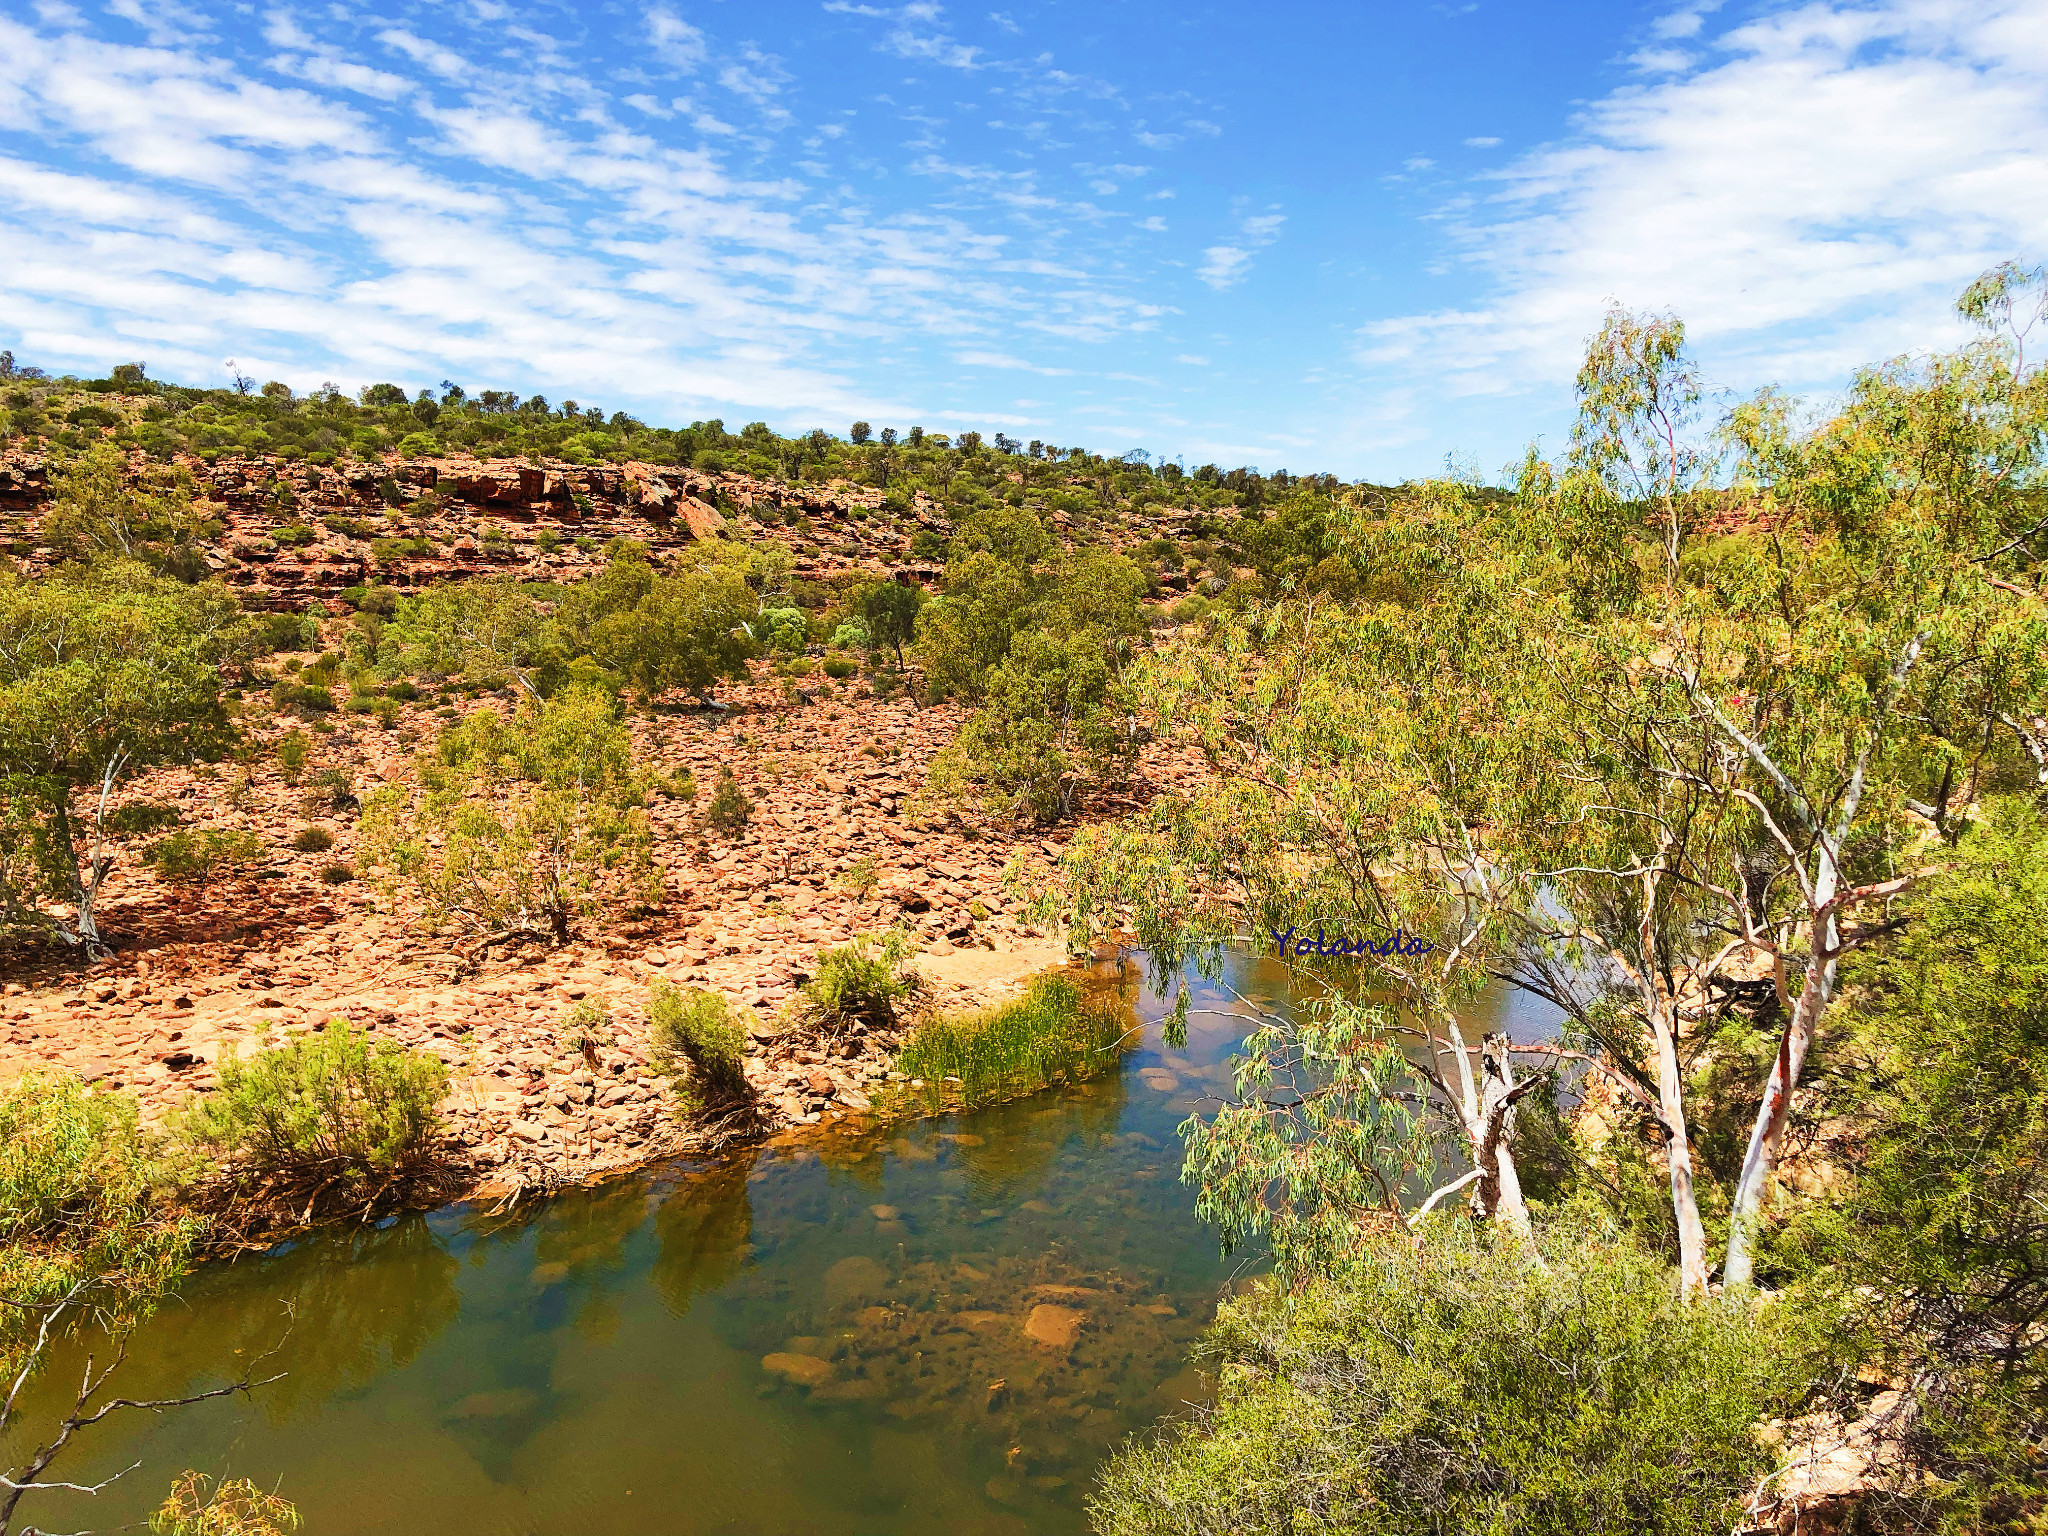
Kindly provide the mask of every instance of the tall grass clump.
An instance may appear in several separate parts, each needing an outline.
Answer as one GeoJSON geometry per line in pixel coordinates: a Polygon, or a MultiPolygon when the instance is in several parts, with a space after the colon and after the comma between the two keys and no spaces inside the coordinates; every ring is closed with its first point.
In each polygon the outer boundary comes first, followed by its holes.
{"type": "Polygon", "coordinates": [[[934,1107],[953,1100],[968,1107],[1035,1092],[1059,1081],[1077,1081],[1115,1065],[1132,1033],[1124,1008],[1107,999],[1088,997],[1070,977],[1051,976],[1035,980],[1022,997],[977,1013],[934,1017],[919,1021],[897,1055],[894,1069],[926,1084],[923,1092],[934,1107]]]}
{"type": "Polygon", "coordinates": [[[193,1101],[173,1119],[174,1135],[234,1182],[265,1181],[314,1202],[333,1194],[346,1203],[378,1197],[432,1171],[441,1135],[436,1107],[447,1088],[449,1069],[435,1056],[371,1038],[338,1018],[323,1030],[245,1060],[230,1050],[218,1063],[219,1090],[193,1101]]]}
{"type": "Polygon", "coordinates": [[[663,981],[653,988],[649,1001],[649,1032],[653,1048],[651,1064],[656,1071],[675,1077],[687,1065],[691,1096],[703,1106],[746,1098],[748,1087],[745,1077],[746,1033],[727,1002],[720,995],[700,989],[681,991],[663,981]]]}

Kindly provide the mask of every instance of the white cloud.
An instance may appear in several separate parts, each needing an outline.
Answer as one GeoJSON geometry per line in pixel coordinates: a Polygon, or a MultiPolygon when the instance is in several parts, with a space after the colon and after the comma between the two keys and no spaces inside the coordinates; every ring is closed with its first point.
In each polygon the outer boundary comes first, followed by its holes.
{"type": "Polygon", "coordinates": [[[378,40],[446,79],[459,79],[468,72],[468,66],[461,57],[445,47],[422,38],[402,28],[390,28],[377,33],[378,40]]]}
{"type": "Polygon", "coordinates": [[[1008,354],[988,351],[969,351],[956,354],[955,361],[962,366],[1031,372],[1043,376],[1067,376],[1073,373],[1072,369],[1036,365],[1008,354]]]}
{"type": "Polygon", "coordinates": [[[1410,171],[1421,171],[1433,168],[1436,163],[1433,159],[1421,156],[1415,156],[1407,159],[1403,162],[1404,168],[1410,171]]]}
{"type": "Polygon", "coordinates": [[[1444,219],[1485,294],[1457,308],[1387,319],[1364,328],[1360,355],[1384,379],[1411,378],[1442,396],[1498,394],[1569,378],[1607,299],[1680,313],[1710,368],[1731,383],[1833,384],[1860,363],[1953,334],[1945,317],[1950,298],[1979,271],[2005,257],[2048,253],[2048,0],[1994,0],[1955,6],[1925,0],[1818,0],[1695,41],[1704,61],[1667,80],[1619,90],[1587,107],[1571,138],[1523,156],[1497,175],[1486,200],[1447,209],[1444,219]]]}
{"type": "Polygon", "coordinates": [[[646,14],[649,41],[657,57],[672,67],[685,71],[693,71],[706,60],[707,50],[704,34],[696,27],[665,6],[650,7],[646,14]]]}
{"type": "Polygon", "coordinates": [[[1236,242],[1207,247],[1203,253],[1204,260],[1196,271],[1200,280],[1219,292],[1235,285],[1247,275],[1256,250],[1275,241],[1285,221],[1285,215],[1276,212],[1240,218],[1236,242]]]}
{"type": "Polygon", "coordinates": [[[1502,139],[1496,136],[1476,136],[1467,138],[1462,141],[1465,147],[1474,148],[1489,148],[1496,147],[1502,143],[1502,139]]]}
{"type": "MultiPolygon", "coordinates": [[[[823,8],[826,12],[890,21],[879,46],[899,57],[971,72],[982,67],[980,47],[961,44],[938,24],[945,8],[929,0],[915,0],[901,7],[885,8],[839,0],[828,0],[823,8]]],[[[1011,33],[1021,30],[1005,16],[991,16],[991,20],[1011,33]]]]}

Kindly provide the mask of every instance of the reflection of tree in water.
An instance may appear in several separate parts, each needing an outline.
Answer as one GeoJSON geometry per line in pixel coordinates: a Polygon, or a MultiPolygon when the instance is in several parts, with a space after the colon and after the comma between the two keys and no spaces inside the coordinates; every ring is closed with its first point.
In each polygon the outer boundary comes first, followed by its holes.
{"type": "Polygon", "coordinates": [[[751,1247],[754,1216],[747,1182],[753,1159],[735,1158],[695,1171],[670,1191],[656,1210],[654,1226],[660,1250],[650,1272],[653,1286],[673,1315],[686,1314],[696,1293],[722,1287],[738,1272],[751,1247]]]}
{"type": "Polygon", "coordinates": [[[937,1132],[956,1148],[958,1164],[967,1171],[970,1198],[1001,1201],[1023,1186],[1041,1182],[1058,1158],[1077,1138],[1095,1140],[1116,1130],[1129,1093],[1121,1073],[1111,1073],[1063,1090],[1051,1105],[1043,1098],[1019,1102],[974,1116],[975,1133],[964,1135],[943,1130],[937,1132]]]}
{"type": "Polygon", "coordinates": [[[238,1308],[206,1309],[207,1352],[216,1360],[250,1358],[275,1343],[284,1321],[280,1309],[288,1306],[293,1316],[290,1335],[276,1360],[286,1376],[251,1397],[272,1422],[284,1422],[338,1394],[361,1389],[386,1370],[408,1365],[459,1314],[458,1264],[425,1220],[413,1215],[383,1228],[328,1232],[264,1266],[259,1285],[238,1287],[238,1308]]]}
{"type": "Polygon", "coordinates": [[[639,1229],[647,1213],[648,1183],[644,1178],[630,1178],[550,1202],[542,1211],[536,1235],[536,1262],[541,1265],[561,1264],[567,1273],[585,1277],[599,1270],[619,1270],[625,1266],[625,1243],[639,1229]]]}

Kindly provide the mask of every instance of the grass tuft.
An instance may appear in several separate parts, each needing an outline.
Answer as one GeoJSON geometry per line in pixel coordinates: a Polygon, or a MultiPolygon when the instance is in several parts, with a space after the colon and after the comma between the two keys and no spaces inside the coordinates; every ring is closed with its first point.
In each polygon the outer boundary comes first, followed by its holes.
{"type": "Polygon", "coordinates": [[[896,1057],[895,1070],[925,1082],[921,1093],[932,1108],[981,1105],[1036,1092],[1061,1081],[1078,1081],[1114,1066],[1136,1034],[1124,1006],[1105,998],[1087,996],[1076,982],[1063,975],[1037,978],[1022,997],[974,1014],[930,1017],[918,1023],[896,1057]]]}

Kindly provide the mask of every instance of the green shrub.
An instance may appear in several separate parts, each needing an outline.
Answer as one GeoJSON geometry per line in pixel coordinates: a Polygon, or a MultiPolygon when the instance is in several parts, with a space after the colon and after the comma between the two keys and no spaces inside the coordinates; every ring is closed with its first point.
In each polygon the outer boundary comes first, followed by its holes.
{"type": "Polygon", "coordinates": [[[310,741],[306,733],[296,727],[277,738],[276,751],[280,766],[288,782],[294,781],[306,762],[310,741]]]}
{"type": "Polygon", "coordinates": [[[120,807],[107,815],[104,825],[107,831],[120,836],[142,835],[161,831],[178,823],[182,817],[175,807],[151,801],[136,801],[120,807]]]}
{"type": "Polygon", "coordinates": [[[655,780],[655,787],[666,796],[693,803],[697,794],[697,786],[690,770],[686,766],[677,769],[670,778],[655,780]]]}
{"type": "Polygon", "coordinates": [[[386,686],[384,690],[385,695],[392,699],[408,702],[416,700],[420,697],[420,690],[409,680],[401,679],[386,686]]]}
{"type": "Polygon", "coordinates": [[[159,877],[174,884],[205,884],[229,869],[254,863],[264,856],[265,848],[261,838],[245,830],[206,829],[175,833],[151,845],[143,854],[143,862],[153,868],[159,877]]]}
{"type": "Polygon", "coordinates": [[[1036,979],[1022,997],[975,1014],[932,1017],[918,1021],[896,1056],[895,1069],[923,1082],[934,1107],[952,1098],[969,1107],[1040,1090],[1056,1081],[1078,1081],[1117,1064],[1135,1034],[1123,1008],[1106,1000],[1088,998],[1070,978],[1055,976],[1036,979]],[[947,1078],[959,1078],[958,1085],[946,1085],[947,1078]]]}
{"type": "Polygon", "coordinates": [[[139,1128],[136,1106],[128,1096],[94,1091],[70,1075],[31,1071],[0,1089],[0,1293],[19,1306],[0,1308],[0,1366],[10,1378],[26,1357],[35,1315],[19,1309],[60,1297],[81,1280],[101,1280],[130,1295],[152,1294],[180,1273],[202,1226],[195,1219],[173,1219],[163,1210],[162,1197],[170,1182],[169,1171],[139,1128]]]}
{"type": "Polygon", "coordinates": [[[277,528],[271,536],[278,544],[288,547],[299,548],[311,544],[317,537],[315,530],[303,524],[292,524],[277,528]]]}
{"type": "Polygon", "coordinates": [[[291,840],[290,846],[294,851],[302,853],[318,853],[325,852],[332,848],[334,841],[332,834],[325,829],[315,826],[308,826],[300,829],[291,840]]]}
{"type": "Polygon", "coordinates": [[[649,1035],[652,1048],[651,1063],[658,1072],[678,1073],[680,1063],[687,1062],[690,1081],[707,1104],[742,1098],[749,1092],[744,1073],[747,1035],[723,997],[697,988],[683,993],[666,982],[657,983],[649,997],[649,1035]]]}
{"type": "Polygon", "coordinates": [[[1781,1262],[1809,1269],[1807,1285],[1846,1296],[1884,1379],[1910,1383],[1917,1409],[1905,1459],[1907,1472],[1886,1512],[1900,1529],[1966,1531],[2038,1529],[2048,1498],[2040,1450],[2048,1441],[2048,1358],[2039,1321],[2048,1313],[2048,1221],[2042,1217],[2048,1141],[2048,816],[2017,798],[1990,804],[1947,858],[1948,868],[1903,906],[1904,934],[1892,951],[1859,956],[1851,977],[1864,1003],[1833,1076],[1840,1082],[1824,1113],[1835,1138],[1824,1159],[1844,1176],[1834,1199],[1804,1204],[1779,1242],[1781,1262]]]}
{"type": "Polygon", "coordinates": [[[370,547],[373,560],[380,566],[393,564],[404,560],[430,557],[434,552],[434,545],[425,538],[414,537],[394,538],[373,539],[370,547]]]}
{"type": "Polygon", "coordinates": [[[1619,1532],[1703,1536],[1736,1526],[1743,1497],[1772,1461],[1754,1427],[1803,1391],[1781,1308],[1681,1303],[1666,1265],[1604,1230],[1564,1226],[1541,1236],[1547,1274],[1510,1244],[1488,1249],[1462,1221],[1439,1220],[1421,1240],[1365,1238],[1345,1280],[1317,1279],[1291,1291],[1268,1280],[1224,1304],[1201,1352],[1221,1381],[1216,1406],[1118,1454],[1107,1466],[1091,1511],[1101,1536],[1179,1533],[1529,1533],[1619,1532]]]}
{"type": "Polygon", "coordinates": [[[904,973],[901,967],[912,951],[910,936],[896,928],[877,940],[862,934],[846,944],[820,953],[817,972],[804,986],[805,1011],[812,1025],[831,1034],[860,1021],[875,1029],[895,1026],[897,1004],[914,994],[921,986],[914,976],[904,973]]]}
{"type": "Polygon", "coordinates": [[[353,791],[353,779],[347,771],[338,767],[327,767],[316,774],[312,782],[312,793],[334,810],[341,811],[356,807],[359,803],[353,791]]]}
{"type": "Polygon", "coordinates": [[[824,668],[826,675],[836,680],[843,680],[856,674],[860,665],[851,657],[833,656],[825,659],[824,668]]]}
{"type": "Polygon", "coordinates": [[[333,887],[352,882],[356,876],[352,867],[345,863],[334,863],[323,868],[320,877],[323,883],[333,887]]]}
{"type": "Polygon", "coordinates": [[[863,857],[847,868],[840,877],[841,886],[853,895],[864,898],[873,894],[879,885],[879,871],[876,859],[871,855],[863,857]]]}
{"type": "Polygon", "coordinates": [[[245,1060],[231,1050],[218,1063],[219,1090],[192,1101],[172,1118],[173,1134],[234,1177],[280,1177],[296,1182],[319,1179],[323,1190],[348,1191],[422,1169],[434,1156],[441,1136],[436,1107],[448,1083],[448,1068],[434,1056],[370,1037],[338,1018],[321,1030],[245,1060]]]}
{"type": "Polygon", "coordinates": [[[725,837],[737,837],[749,826],[754,804],[741,790],[736,778],[729,767],[721,767],[714,791],[705,813],[706,823],[725,837]]]}

